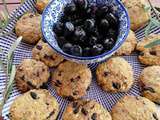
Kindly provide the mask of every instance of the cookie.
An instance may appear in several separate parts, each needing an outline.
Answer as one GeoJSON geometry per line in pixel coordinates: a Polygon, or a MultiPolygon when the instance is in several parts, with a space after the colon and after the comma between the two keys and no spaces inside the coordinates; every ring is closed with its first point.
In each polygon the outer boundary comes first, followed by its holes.
{"type": "Polygon", "coordinates": [[[137,39],[134,32],[131,30],[130,30],[129,34],[126,40],[122,45],[119,50],[114,54],[116,55],[120,55],[118,56],[123,55],[129,55],[133,52],[135,48],[137,43],[137,39]]]}
{"type": "Polygon", "coordinates": [[[149,65],[160,65],[160,45],[155,46],[151,48],[145,48],[145,46],[152,42],[157,40],[160,39],[160,34],[152,34],[146,37],[141,41],[137,44],[137,48],[136,48],[139,52],[140,50],[140,55],[138,56],[139,60],[142,64],[149,65]]]}
{"type": "Polygon", "coordinates": [[[47,85],[45,83],[48,81],[50,74],[47,66],[43,63],[39,61],[37,61],[33,59],[25,59],[20,63],[22,64],[18,65],[15,78],[16,84],[19,90],[22,90],[20,91],[25,92],[31,89],[34,89],[43,88],[47,85]]]}
{"type": "Polygon", "coordinates": [[[32,52],[32,58],[43,62],[48,66],[51,67],[55,67],[59,65],[64,59],[63,57],[59,55],[55,52],[53,50],[48,44],[43,42],[41,39],[33,49],[32,52]]]}
{"type": "Polygon", "coordinates": [[[39,13],[42,13],[43,11],[50,1],[51,0],[37,0],[36,5],[35,6],[39,13]]]}
{"type": "Polygon", "coordinates": [[[156,103],[160,104],[160,66],[151,66],[146,68],[142,71],[142,72],[140,76],[140,79],[142,87],[142,95],[147,98],[156,103]]]}
{"type": "Polygon", "coordinates": [[[88,89],[91,82],[92,75],[91,74],[91,70],[85,65],[76,63],[74,62],[66,61],[62,63],[57,67],[57,68],[52,74],[52,84],[56,90],[58,95],[59,95],[65,98],[68,98],[68,100],[75,100],[80,98],[85,95],[88,89]]]}
{"type": "Polygon", "coordinates": [[[112,120],[110,115],[108,111],[104,109],[102,105],[101,105],[97,102],[93,100],[80,100],[73,102],[68,105],[63,115],[63,116],[62,120],[112,120]]]}
{"type": "Polygon", "coordinates": [[[41,33],[41,15],[33,13],[27,13],[23,15],[17,22],[15,27],[15,31],[17,36],[23,36],[23,40],[22,41],[27,43],[30,44],[35,44],[40,40],[42,36],[41,33]]]}
{"type": "Polygon", "coordinates": [[[134,81],[133,75],[133,71],[131,66],[124,58],[118,57],[115,57],[111,58],[107,61],[103,63],[98,66],[96,72],[97,80],[98,84],[102,87],[103,90],[114,93],[119,92],[127,92],[131,87],[134,81]]]}
{"type": "Polygon", "coordinates": [[[131,29],[134,31],[143,26],[148,22],[150,18],[150,14],[149,12],[145,10],[144,6],[147,5],[146,1],[144,0],[122,0],[122,1],[127,9],[128,10],[129,18],[130,16],[131,29]]]}
{"type": "Polygon", "coordinates": [[[111,114],[113,120],[158,120],[160,119],[158,115],[157,109],[154,103],[147,99],[143,97],[127,96],[126,96],[119,101],[118,102],[115,106],[113,106],[111,114]]]}
{"type": "Polygon", "coordinates": [[[55,98],[46,90],[31,90],[16,98],[14,102],[12,104],[10,110],[10,119],[13,120],[56,120],[59,110],[59,106],[55,98]]]}

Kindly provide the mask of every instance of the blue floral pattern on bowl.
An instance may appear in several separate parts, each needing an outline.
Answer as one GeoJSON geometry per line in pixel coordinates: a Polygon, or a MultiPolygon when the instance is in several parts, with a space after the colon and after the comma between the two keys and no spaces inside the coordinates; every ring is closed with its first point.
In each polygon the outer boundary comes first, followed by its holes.
{"type": "Polygon", "coordinates": [[[49,44],[57,53],[62,55],[65,59],[70,60],[81,63],[87,64],[92,63],[99,62],[103,61],[112,55],[118,50],[125,40],[128,35],[130,27],[130,22],[128,14],[126,10],[122,4],[119,0],[88,0],[89,2],[89,4],[105,5],[109,5],[113,7],[116,11],[116,13],[115,13],[119,18],[120,23],[119,28],[119,33],[117,41],[114,47],[109,51],[97,56],[91,57],[81,57],[73,56],[63,52],[60,47],[59,47],[55,36],[56,36],[54,32],[53,33],[53,28],[54,26],[60,19],[63,14],[63,10],[66,4],[71,2],[73,0],[53,0],[46,8],[43,13],[42,16],[42,24],[41,22],[42,33],[44,38],[49,44]]]}

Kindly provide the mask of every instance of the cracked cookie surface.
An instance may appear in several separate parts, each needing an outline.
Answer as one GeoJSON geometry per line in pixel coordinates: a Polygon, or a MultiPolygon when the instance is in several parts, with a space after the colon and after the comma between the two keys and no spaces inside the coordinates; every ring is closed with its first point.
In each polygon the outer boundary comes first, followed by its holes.
{"type": "Polygon", "coordinates": [[[134,32],[131,30],[130,30],[129,34],[126,40],[122,45],[120,48],[120,49],[114,54],[119,56],[122,55],[129,55],[133,52],[135,48],[137,43],[137,39],[134,32]]]}
{"type": "Polygon", "coordinates": [[[31,89],[35,89],[42,88],[46,86],[45,84],[48,80],[50,75],[48,68],[43,62],[37,61],[33,59],[23,59],[25,60],[21,60],[23,61],[18,65],[15,78],[16,84],[19,90],[22,90],[20,91],[25,92],[31,89]]]}
{"type": "Polygon", "coordinates": [[[147,23],[150,18],[150,14],[149,12],[145,10],[144,6],[148,5],[146,4],[148,3],[144,0],[122,0],[122,1],[127,9],[128,11],[129,16],[130,18],[131,28],[133,31],[138,29],[139,28],[143,26],[147,23]]]}
{"type": "Polygon", "coordinates": [[[66,109],[63,116],[62,120],[112,120],[109,112],[101,105],[97,102],[93,100],[82,100],[84,99],[76,101],[75,101],[69,104],[66,109]]]}
{"type": "Polygon", "coordinates": [[[59,106],[57,101],[56,100],[47,90],[42,90],[43,89],[39,90],[31,90],[27,92],[22,95],[17,97],[12,104],[10,110],[10,119],[13,120],[56,120],[59,110],[59,106]]]}
{"type": "Polygon", "coordinates": [[[142,87],[142,95],[145,97],[158,104],[160,104],[160,66],[149,66],[151,67],[146,67],[142,72],[140,76],[140,79],[142,87]]]}
{"type": "Polygon", "coordinates": [[[159,114],[155,105],[155,104],[146,98],[138,96],[137,97],[133,96],[128,96],[130,95],[126,96],[120,99],[120,101],[119,101],[113,106],[111,114],[113,120],[158,120],[160,119],[158,114],[159,114]]]}
{"type": "Polygon", "coordinates": [[[132,66],[123,58],[121,57],[114,57],[112,58],[111,58],[107,61],[103,63],[98,66],[96,71],[97,81],[100,87],[102,87],[103,90],[114,93],[119,92],[127,92],[131,87],[134,81],[133,74],[132,66]]]}
{"type": "Polygon", "coordinates": [[[137,48],[136,48],[139,52],[140,50],[140,53],[138,57],[140,62],[143,64],[148,65],[160,65],[160,45],[157,45],[151,48],[145,48],[145,46],[152,42],[156,41],[156,40],[160,39],[160,34],[152,34],[146,37],[141,41],[137,44],[137,48]]]}
{"type": "Polygon", "coordinates": [[[23,37],[22,41],[27,43],[30,44],[35,44],[40,40],[42,36],[41,31],[41,16],[40,14],[30,13],[31,12],[24,14],[17,22],[15,27],[15,31],[17,36],[23,36],[23,37]]]}
{"type": "Polygon", "coordinates": [[[65,98],[67,98],[72,101],[73,100],[78,99],[85,95],[86,95],[88,89],[91,82],[92,77],[91,72],[91,70],[85,65],[76,63],[74,62],[66,61],[62,63],[57,67],[57,68],[52,74],[52,84],[55,88],[58,94],[59,95],[65,98]]]}
{"type": "Polygon", "coordinates": [[[40,40],[33,49],[32,52],[32,58],[43,62],[48,66],[51,67],[57,67],[62,61],[63,63],[64,58],[60,55],[58,54],[54,51],[53,50],[49,45],[41,40],[40,40]]]}

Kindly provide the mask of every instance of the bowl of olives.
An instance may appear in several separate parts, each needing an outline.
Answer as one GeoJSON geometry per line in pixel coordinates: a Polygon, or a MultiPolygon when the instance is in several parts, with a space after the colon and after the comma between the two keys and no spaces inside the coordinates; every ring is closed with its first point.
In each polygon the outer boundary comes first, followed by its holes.
{"type": "Polygon", "coordinates": [[[118,50],[125,40],[128,35],[130,27],[130,22],[128,14],[125,8],[122,3],[118,0],[53,0],[49,4],[44,11],[42,15],[42,21],[41,26],[44,39],[58,54],[62,55],[65,59],[86,64],[100,62],[106,59],[112,55],[118,50]]]}

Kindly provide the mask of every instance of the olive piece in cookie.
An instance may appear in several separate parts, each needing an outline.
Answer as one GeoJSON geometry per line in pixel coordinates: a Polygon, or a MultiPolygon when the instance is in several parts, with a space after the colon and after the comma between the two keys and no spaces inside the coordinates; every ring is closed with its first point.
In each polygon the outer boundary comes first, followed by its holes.
{"type": "Polygon", "coordinates": [[[24,14],[17,22],[15,26],[15,31],[17,36],[23,36],[23,37],[22,41],[27,43],[30,44],[35,44],[40,40],[42,36],[41,31],[41,24],[40,26],[41,20],[41,16],[40,14],[30,13],[31,12],[24,14]]]}
{"type": "Polygon", "coordinates": [[[72,101],[72,100],[75,100],[81,98],[82,96],[86,95],[88,86],[88,88],[91,82],[91,78],[92,78],[91,71],[86,65],[83,65],[83,64],[78,64],[74,62],[66,61],[62,63],[57,67],[57,69],[55,69],[55,71],[53,71],[53,73],[52,73],[52,84],[54,88],[55,88],[58,95],[62,96],[62,97],[67,98],[68,100],[72,101]],[[59,76],[59,73],[61,73],[61,76],[59,76]],[[58,84],[58,83],[62,83],[62,84],[58,84]],[[58,80],[58,83],[57,83],[57,80],[58,80]],[[59,85],[57,86],[57,84],[59,85]]]}
{"type": "Polygon", "coordinates": [[[111,117],[110,113],[101,105],[97,102],[93,100],[89,100],[81,99],[79,100],[78,100],[68,104],[66,110],[64,111],[63,118],[61,119],[66,120],[112,120],[111,117]]]}
{"type": "Polygon", "coordinates": [[[130,19],[131,25],[131,29],[134,31],[143,26],[149,21],[150,17],[150,11],[146,11],[144,6],[148,5],[147,1],[143,0],[122,0],[122,2],[126,8],[128,12],[130,19]]]}
{"type": "Polygon", "coordinates": [[[160,80],[159,82],[160,74],[160,66],[151,66],[144,68],[144,69],[141,74],[140,77],[140,79],[142,87],[142,96],[143,96],[147,98],[156,103],[159,103],[160,99],[160,88],[159,90],[160,84],[160,80]]]}
{"type": "Polygon", "coordinates": [[[22,90],[20,91],[25,92],[31,89],[39,89],[43,84],[47,82],[50,75],[49,70],[48,72],[48,68],[43,62],[37,61],[33,59],[25,59],[18,65],[15,78],[16,84],[19,90],[22,90]],[[40,75],[36,74],[39,73],[40,75]]]}
{"type": "Polygon", "coordinates": [[[55,98],[49,93],[49,91],[42,89],[38,89],[40,90],[31,90],[17,97],[13,102],[10,108],[10,119],[13,120],[56,120],[56,119],[58,115],[59,109],[59,105],[55,98]]]}
{"type": "Polygon", "coordinates": [[[146,48],[145,46],[159,39],[160,39],[160,34],[150,34],[150,35],[144,38],[143,39],[142,41],[138,42],[136,49],[141,53],[142,53],[144,54],[140,54],[138,57],[139,61],[143,64],[148,65],[160,65],[160,45],[152,46],[154,47],[146,48]]]}
{"type": "Polygon", "coordinates": [[[93,113],[91,117],[92,120],[97,120],[97,113],[93,113]]]}
{"type": "Polygon", "coordinates": [[[111,113],[112,119],[115,120],[158,120],[160,119],[158,115],[159,114],[157,110],[156,105],[148,99],[144,97],[139,96],[135,97],[137,96],[134,96],[127,95],[123,97],[113,106],[111,113]],[[138,114],[137,112],[138,110],[138,114]]]}
{"type": "Polygon", "coordinates": [[[30,94],[33,99],[37,99],[38,98],[36,93],[34,92],[30,92],[30,94]]]}
{"type": "Polygon", "coordinates": [[[40,40],[32,50],[32,58],[36,60],[44,62],[48,67],[54,67],[58,66],[62,61],[63,63],[64,58],[60,55],[58,54],[54,51],[53,50],[49,45],[41,40],[40,40]]]}
{"type": "Polygon", "coordinates": [[[131,87],[134,81],[133,74],[132,66],[123,58],[121,57],[115,57],[111,58],[107,61],[103,63],[98,65],[96,72],[97,80],[98,84],[102,87],[102,89],[108,92],[114,93],[121,92],[127,92],[131,87]]]}

